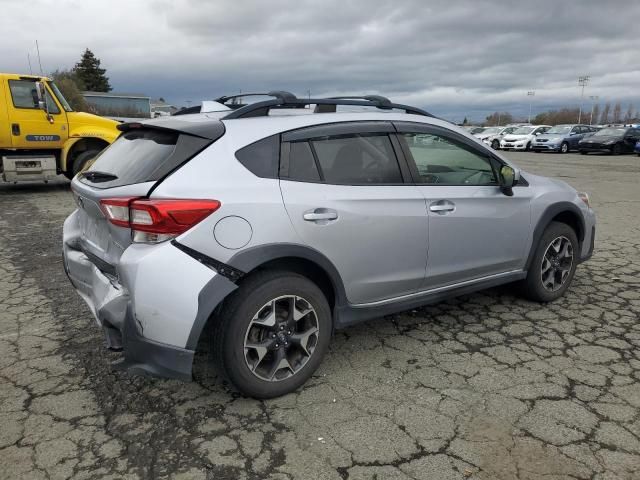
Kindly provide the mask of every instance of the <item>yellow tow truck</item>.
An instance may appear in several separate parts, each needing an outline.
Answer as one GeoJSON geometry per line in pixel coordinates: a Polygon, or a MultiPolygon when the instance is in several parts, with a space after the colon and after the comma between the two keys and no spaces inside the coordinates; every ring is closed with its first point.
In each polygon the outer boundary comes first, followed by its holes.
{"type": "Polygon", "coordinates": [[[74,112],[54,83],[47,77],[28,75],[0,73],[0,179],[7,182],[42,180],[46,182],[59,174],[64,174],[67,178],[71,178],[89,164],[96,155],[115,140],[120,132],[115,128],[119,123],[113,120],[82,112],[74,112]]]}

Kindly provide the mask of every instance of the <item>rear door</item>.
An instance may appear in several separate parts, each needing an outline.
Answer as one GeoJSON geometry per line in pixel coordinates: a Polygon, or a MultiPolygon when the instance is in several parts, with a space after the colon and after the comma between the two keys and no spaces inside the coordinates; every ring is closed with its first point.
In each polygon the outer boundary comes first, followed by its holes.
{"type": "Polygon", "coordinates": [[[13,148],[46,149],[60,149],[68,137],[68,133],[66,112],[60,107],[46,85],[46,102],[49,110],[51,121],[47,118],[47,113],[39,108],[36,84],[36,79],[24,78],[8,79],[7,106],[10,123],[12,144],[13,148]]]}
{"type": "Polygon", "coordinates": [[[524,187],[515,187],[513,197],[503,195],[496,179],[497,167],[491,153],[482,149],[464,137],[447,129],[422,124],[397,122],[399,140],[408,158],[417,185],[426,200],[429,220],[429,249],[424,289],[434,288],[521,269],[524,263],[530,230],[530,213],[531,189],[524,187]]]}
{"type": "Polygon", "coordinates": [[[331,261],[341,275],[349,302],[353,304],[365,303],[415,292],[424,279],[427,250],[428,225],[424,198],[416,186],[404,182],[410,178],[406,165],[396,156],[399,149],[392,124],[386,122],[354,122],[313,127],[283,134],[280,186],[287,212],[301,243],[316,249],[331,261]]]}
{"type": "Polygon", "coordinates": [[[100,205],[102,199],[111,198],[146,197],[158,181],[210,144],[212,140],[182,133],[178,131],[167,129],[148,128],[143,126],[123,133],[111,146],[103,150],[89,169],[77,175],[72,182],[72,188],[78,207],[77,224],[80,234],[80,247],[94,263],[107,269],[113,269],[123,252],[132,243],[130,228],[114,225],[108,221],[100,205]]]}

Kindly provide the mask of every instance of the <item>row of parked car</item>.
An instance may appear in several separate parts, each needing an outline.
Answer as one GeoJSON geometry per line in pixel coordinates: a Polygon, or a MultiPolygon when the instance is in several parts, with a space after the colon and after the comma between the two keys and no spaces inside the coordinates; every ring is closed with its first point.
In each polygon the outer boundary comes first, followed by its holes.
{"type": "Polygon", "coordinates": [[[571,151],[579,151],[582,155],[590,152],[619,154],[636,152],[640,156],[640,126],[617,126],[601,127],[579,124],[567,124],[554,126],[518,124],[514,125],[491,127],[472,127],[468,130],[479,140],[495,149],[532,151],[537,152],[554,152],[567,153],[571,151]]]}

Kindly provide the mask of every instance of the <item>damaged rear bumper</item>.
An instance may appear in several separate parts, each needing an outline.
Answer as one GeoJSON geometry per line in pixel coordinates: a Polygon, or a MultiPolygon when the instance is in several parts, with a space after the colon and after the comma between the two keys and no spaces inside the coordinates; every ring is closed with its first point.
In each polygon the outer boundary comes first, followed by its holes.
{"type": "Polygon", "coordinates": [[[169,243],[158,245],[131,245],[121,257],[117,268],[104,265],[90,253],[83,251],[78,239],[66,225],[63,246],[63,262],[65,271],[75,289],[88,306],[104,333],[107,347],[123,351],[123,358],[112,365],[116,368],[135,373],[187,380],[192,379],[192,366],[196,345],[204,326],[216,307],[237,285],[169,243]]]}

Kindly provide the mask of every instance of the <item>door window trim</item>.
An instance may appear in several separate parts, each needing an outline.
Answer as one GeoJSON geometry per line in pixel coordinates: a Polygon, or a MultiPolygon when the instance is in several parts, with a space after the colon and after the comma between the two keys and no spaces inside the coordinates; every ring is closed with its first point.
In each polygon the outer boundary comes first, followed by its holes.
{"type": "MultiPolygon", "coordinates": [[[[36,106],[30,107],[18,106],[15,104],[15,100],[11,86],[11,83],[16,82],[27,82],[31,80],[17,79],[8,79],[8,86],[9,94],[11,98],[13,107],[16,109],[27,110],[40,110],[40,108],[36,106]]],[[[58,111],[57,112],[49,111],[49,114],[54,115],[61,115],[62,110],[58,104],[54,94],[49,90],[48,86],[45,82],[45,89],[48,96],[53,102],[56,107],[58,111]]],[[[35,86],[35,79],[33,82],[35,86]]]]}

